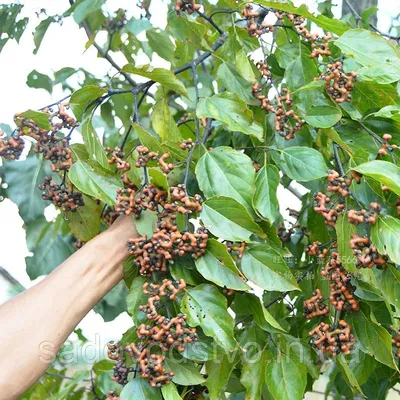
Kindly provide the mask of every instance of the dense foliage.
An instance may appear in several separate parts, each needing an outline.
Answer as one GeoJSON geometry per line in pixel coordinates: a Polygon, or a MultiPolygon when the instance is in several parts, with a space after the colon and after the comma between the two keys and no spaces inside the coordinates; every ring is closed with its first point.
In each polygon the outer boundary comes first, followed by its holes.
{"type": "MultiPolygon", "coordinates": [[[[182,399],[302,399],[322,373],[330,379],[325,391],[339,398],[369,397],[382,400],[399,380],[400,242],[400,142],[400,52],[395,40],[368,29],[372,9],[348,21],[331,20],[329,7],[324,15],[314,15],[304,6],[296,8],[289,2],[261,0],[251,4],[225,0],[200,5],[191,0],[180,0],[170,5],[165,30],[153,28],[149,0],[141,2],[142,18],[131,18],[128,11],[107,9],[104,0],[77,0],[61,17],[43,14],[34,34],[35,54],[49,26],[72,17],[87,33],[88,43],[113,66],[108,76],[97,78],[88,71],[66,67],[49,76],[34,70],[27,78],[28,86],[52,91],[54,85],[62,85],[69,97],[46,107],[15,114],[15,127],[0,138],[2,194],[18,204],[32,257],[27,257],[27,271],[32,280],[51,271],[74,251],[108,227],[120,214],[134,215],[141,237],[128,242],[124,282],[117,286],[95,308],[108,321],[126,309],[132,317],[132,328],[108,345],[109,358],[94,365],[89,375],[84,371],[72,376],[57,364],[22,398],[182,399]],[[291,221],[285,221],[280,212],[277,191],[280,184],[301,198],[301,210],[290,210],[291,221]],[[137,59],[155,54],[170,62],[172,70],[137,64],[137,59]],[[47,222],[42,212],[50,203],[61,211],[54,223],[47,222]],[[117,65],[113,56],[119,52],[127,59],[124,66],[117,65]],[[99,31],[108,36],[103,45],[96,40],[99,31]],[[80,86],[68,83],[75,74],[80,86]]],[[[0,7],[0,49],[11,39],[19,40],[28,20],[20,18],[21,4],[0,7]]]]}

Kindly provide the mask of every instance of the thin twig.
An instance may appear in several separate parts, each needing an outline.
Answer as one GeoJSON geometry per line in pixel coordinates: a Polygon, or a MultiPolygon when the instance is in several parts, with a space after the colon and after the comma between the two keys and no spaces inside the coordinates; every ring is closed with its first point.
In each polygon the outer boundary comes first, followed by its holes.
{"type": "MultiPolygon", "coordinates": [[[[334,159],[338,169],[339,169],[340,175],[343,178],[346,174],[343,165],[340,159],[340,157],[338,153],[338,149],[341,148],[340,145],[335,142],[333,142],[333,147],[334,159]]],[[[359,201],[354,195],[350,189],[349,187],[348,189],[348,193],[352,198],[360,209],[364,209],[362,205],[359,201]]]]}
{"type": "MultiPolygon", "coordinates": [[[[361,127],[377,142],[381,145],[383,142],[385,141],[376,134],[362,122],[360,121],[358,121],[361,127]]],[[[396,161],[394,157],[393,150],[394,149],[387,148],[391,157],[393,163],[396,164],[396,161]]]]}
{"type": "MultiPolygon", "coordinates": [[[[48,372],[46,370],[45,375],[61,378],[62,379],[73,380],[76,378],[72,377],[66,376],[62,374],[56,373],[54,373],[48,372]]],[[[80,381],[85,382],[91,382],[91,379],[83,379],[80,381]]]]}
{"type": "MultiPolygon", "coordinates": [[[[276,298],[265,305],[266,310],[267,309],[279,301],[284,299],[291,291],[286,291],[276,298]]],[[[299,283],[305,279],[308,275],[309,272],[314,269],[315,265],[316,264],[311,264],[303,274],[297,279],[297,283],[299,283]]]]}
{"type": "MultiPolygon", "coordinates": [[[[399,42],[400,40],[400,36],[395,36],[388,34],[384,33],[377,28],[374,24],[370,23],[368,23],[371,29],[380,34],[380,35],[396,41],[399,42]]],[[[363,21],[361,16],[355,9],[349,0],[344,0],[344,1],[349,8],[351,12],[354,16],[356,20],[357,25],[359,21],[363,21]]]]}

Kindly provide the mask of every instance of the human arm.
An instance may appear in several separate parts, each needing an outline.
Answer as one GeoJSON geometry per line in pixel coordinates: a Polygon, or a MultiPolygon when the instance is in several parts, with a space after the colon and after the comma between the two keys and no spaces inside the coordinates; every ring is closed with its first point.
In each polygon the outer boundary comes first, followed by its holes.
{"type": "Polygon", "coordinates": [[[60,347],[82,319],[107,292],[111,290],[123,277],[123,261],[128,255],[126,244],[128,238],[139,237],[132,218],[124,216],[119,218],[110,228],[90,241],[70,257],[41,282],[0,306],[0,342],[3,348],[3,355],[0,359],[0,399],[16,399],[43,375],[49,364],[49,348],[56,354],[60,347]],[[47,345],[47,351],[43,352],[43,343],[47,345]]]}

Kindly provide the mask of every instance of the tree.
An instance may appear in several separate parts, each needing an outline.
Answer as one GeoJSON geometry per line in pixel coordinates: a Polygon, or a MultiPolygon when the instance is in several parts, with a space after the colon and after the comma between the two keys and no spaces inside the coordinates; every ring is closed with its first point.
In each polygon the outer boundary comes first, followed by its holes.
{"type": "MultiPolygon", "coordinates": [[[[28,85],[48,89],[61,84],[69,96],[39,110],[29,110],[15,115],[15,129],[0,140],[1,177],[8,185],[3,194],[18,204],[33,257],[27,258],[27,271],[32,279],[49,272],[77,248],[101,232],[121,214],[134,214],[141,238],[128,241],[127,250],[133,257],[126,263],[124,284],[106,296],[96,308],[107,319],[113,319],[124,307],[124,297],[134,325],[123,336],[108,344],[109,358],[94,365],[91,374],[71,376],[55,367],[22,398],[48,397],[49,390],[56,398],[161,399],[302,399],[329,364],[327,393],[350,399],[365,395],[383,399],[399,379],[400,233],[399,102],[400,59],[398,47],[391,38],[363,29],[353,29],[346,22],[312,14],[304,5],[297,8],[288,3],[263,0],[250,4],[221,0],[216,5],[180,0],[169,6],[167,29],[161,30],[152,27],[149,2],[142,2],[143,18],[129,18],[124,9],[106,13],[103,1],[79,0],[60,17],[46,16],[33,33],[36,53],[49,25],[70,17],[86,31],[89,42],[113,68],[101,79],[82,69],[83,80],[77,88],[67,80],[79,71],[66,67],[49,76],[33,70],[28,85]],[[286,223],[279,212],[278,184],[290,189],[294,180],[305,188],[300,211],[290,210],[295,223],[286,223]],[[154,52],[171,63],[171,70],[135,63],[139,50],[151,57],[154,52]],[[62,211],[55,223],[47,223],[42,212],[49,202],[62,211]],[[128,60],[122,67],[115,62],[113,53],[120,53],[128,60]],[[29,141],[34,143],[25,160],[17,162],[29,141]],[[310,31],[311,21],[325,31],[321,36],[310,31]],[[72,135],[81,135],[84,144],[70,144],[72,135]],[[108,35],[104,45],[96,39],[100,30],[108,35]],[[102,127],[106,131],[101,141],[97,132],[102,127]],[[148,41],[137,40],[144,31],[148,41]],[[137,76],[147,79],[137,84],[137,76]]],[[[20,18],[21,4],[1,7],[2,44],[21,37],[26,21],[20,18]]]]}

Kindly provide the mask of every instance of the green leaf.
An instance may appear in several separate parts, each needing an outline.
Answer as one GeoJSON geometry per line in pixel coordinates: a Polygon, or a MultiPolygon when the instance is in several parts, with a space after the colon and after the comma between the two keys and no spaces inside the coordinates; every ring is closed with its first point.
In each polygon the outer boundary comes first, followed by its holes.
{"type": "Polygon", "coordinates": [[[145,235],[149,238],[152,237],[156,227],[156,224],[158,221],[157,213],[153,211],[148,210],[144,210],[141,214],[139,218],[135,218],[135,225],[140,235],[145,235]]]}
{"type": "Polygon", "coordinates": [[[182,400],[181,396],[180,396],[178,391],[174,383],[170,382],[169,384],[162,385],[161,390],[164,400],[182,400]]]}
{"type": "Polygon", "coordinates": [[[335,41],[335,45],[340,48],[345,55],[352,57],[359,63],[364,66],[381,65],[386,62],[391,62],[396,65],[400,66],[399,52],[390,42],[382,36],[368,30],[358,29],[354,29],[348,31],[335,41]]]}
{"type": "Polygon", "coordinates": [[[195,260],[196,268],[204,278],[213,282],[219,286],[237,290],[248,290],[251,288],[246,284],[245,280],[240,277],[240,272],[226,248],[223,244],[214,239],[209,239],[207,244],[206,253],[197,259],[195,260]]]}
{"type": "Polygon", "coordinates": [[[49,120],[49,114],[37,111],[32,110],[28,110],[24,112],[17,115],[18,118],[25,118],[33,120],[39,127],[43,129],[50,130],[51,126],[49,120]]]}
{"type": "Polygon", "coordinates": [[[356,258],[351,248],[349,243],[351,239],[353,234],[357,233],[356,227],[348,222],[347,216],[345,213],[341,215],[340,214],[336,222],[336,229],[338,249],[339,254],[342,264],[347,271],[351,272],[355,272],[356,268],[356,258]]]}
{"type": "Polygon", "coordinates": [[[122,188],[122,184],[118,178],[112,175],[107,174],[101,170],[96,170],[86,162],[78,161],[71,168],[68,174],[68,177],[73,184],[80,191],[88,195],[101,200],[110,205],[114,205],[116,200],[116,192],[118,188],[122,188]]]}
{"type": "Polygon", "coordinates": [[[400,168],[395,165],[391,163],[386,161],[375,160],[365,163],[361,164],[353,168],[353,169],[361,174],[365,175],[372,178],[376,180],[383,185],[387,186],[390,189],[395,193],[400,196],[400,168]]]}
{"type": "Polygon", "coordinates": [[[282,169],[291,179],[302,182],[302,181],[306,182],[328,176],[328,169],[321,153],[312,148],[295,146],[282,150],[281,155],[281,161],[283,161],[282,169]]]}
{"type": "Polygon", "coordinates": [[[64,83],[66,79],[67,79],[74,74],[80,70],[70,67],[64,67],[59,70],[54,72],[54,85],[58,84],[59,83],[64,83]]]}
{"type": "Polygon", "coordinates": [[[280,181],[279,170],[273,165],[264,165],[257,173],[255,183],[256,188],[253,199],[253,205],[255,209],[260,215],[271,223],[272,223],[279,217],[279,207],[277,195],[277,189],[280,181]]]}
{"type": "Polygon", "coordinates": [[[211,338],[206,336],[198,330],[199,337],[198,341],[190,343],[185,344],[185,348],[182,354],[184,357],[198,362],[203,362],[217,358],[221,357],[225,354],[225,350],[221,347],[211,338]]]}
{"type": "Polygon", "coordinates": [[[381,254],[387,254],[394,263],[400,264],[400,220],[391,216],[379,216],[379,217],[375,225],[372,226],[371,231],[371,240],[374,245],[381,254]]]}
{"type": "Polygon", "coordinates": [[[196,175],[200,189],[207,198],[215,196],[225,196],[233,198],[243,205],[251,215],[255,215],[252,206],[252,200],[254,188],[255,171],[251,160],[248,156],[229,147],[220,146],[206,153],[201,157],[196,166],[196,175]]]}
{"type": "Polygon", "coordinates": [[[366,118],[372,117],[376,117],[392,119],[393,121],[400,122],[400,108],[397,104],[396,106],[387,106],[382,108],[378,111],[368,115],[366,118]]]}
{"type": "Polygon", "coordinates": [[[216,75],[218,83],[223,87],[228,88],[233,93],[237,94],[240,98],[248,103],[254,103],[254,98],[252,94],[251,83],[241,76],[233,63],[222,62],[219,67],[216,75]]]}
{"type": "Polygon", "coordinates": [[[152,50],[154,51],[161,57],[168,61],[170,61],[173,57],[175,47],[170,38],[168,34],[164,31],[160,30],[156,31],[155,29],[151,29],[146,31],[146,35],[149,44],[152,50]]]}
{"type": "Polygon", "coordinates": [[[93,85],[87,85],[73,93],[70,99],[69,104],[77,120],[81,121],[84,113],[88,107],[98,99],[102,97],[107,91],[106,89],[93,85]]]}
{"type": "Polygon", "coordinates": [[[164,97],[162,100],[155,104],[151,117],[152,124],[155,131],[159,136],[162,142],[170,141],[182,142],[182,137],[174,119],[173,118],[170,112],[168,104],[168,98],[164,97]]]}
{"type": "Polygon", "coordinates": [[[166,88],[174,91],[188,98],[188,94],[184,85],[176,76],[172,71],[161,68],[155,68],[148,64],[140,67],[136,67],[131,64],[128,64],[123,67],[122,72],[125,72],[137,75],[146,77],[152,80],[161,84],[166,88]]]}
{"type": "Polygon", "coordinates": [[[78,207],[75,212],[69,212],[68,215],[69,226],[76,237],[80,240],[86,242],[90,240],[99,234],[100,228],[100,215],[103,207],[90,198],[86,196],[84,198],[84,206],[78,207]]]}
{"type": "Polygon", "coordinates": [[[246,103],[236,94],[228,92],[224,92],[199,101],[196,112],[199,118],[207,117],[212,118],[227,125],[228,128],[233,131],[237,131],[255,137],[260,140],[263,140],[263,128],[258,123],[254,121],[253,114],[251,110],[247,108],[246,103]]]}
{"type": "Polygon", "coordinates": [[[308,10],[307,6],[303,4],[299,7],[293,6],[291,2],[288,2],[280,0],[259,0],[258,4],[273,8],[282,11],[284,11],[302,16],[319,26],[325,30],[329,31],[338,35],[341,35],[348,30],[349,30],[349,26],[345,22],[335,19],[327,17],[324,15],[320,15],[316,16],[308,10]]]}
{"type": "Polygon", "coordinates": [[[181,304],[181,309],[183,313],[187,314],[188,318],[187,322],[189,326],[201,326],[205,334],[210,337],[214,338],[217,343],[228,351],[234,350],[237,346],[233,331],[235,322],[227,310],[227,300],[218,290],[214,285],[206,284],[202,284],[193,288],[187,289],[181,304]]]}
{"type": "Polygon", "coordinates": [[[275,319],[268,311],[264,306],[261,301],[256,295],[252,294],[247,294],[246,297],[249,306],[249,310],[253,316],[255,322],[262,330],[273,333],[281,332],[285,331],[275,319]]]}
{"type": "Polygon", "coordinates": [[[54,17],[50,16],[44,20],[43,19],[37,27],[36,27],[33,38],[34,40],[35,48],[33,52],[35,54],[37,54],[45,34],[51,23],[55,22],[55,21],[54,17]]]}
{"type": "Polygon", "coordinates": [[[376,110],[389,105],[396,105],[396,101],[398,98],[398,94],[393,85],[385,85],[374,82],[365,82],[357,81],[355,84],[352,94],[352,104],[354,104],[359,112],[363,115],[376,111],[376,110]]]}
{"type": "Polygon", "coordinates": [[[302,88],[311,84],[315,85],[314,80],[315,77],[318,76],[318,70],[315,62],[306,54],[300,55],[289,64],[285,72],[285,77],[287,81],[288,87],[293,91],[297,91],[302,88]]]}
{"type": "Polygon", "coordinates": [[[393,265],[389,265],[382,271],[374,270],[378,282],[378,286],[384,297],[391,304],[396,307],[398,315],[400,311],[400,273],[393,265]]]}
{"type": "Polygon", "coordinates": [[[84,0],[78,3],[74,10],[73,17],[75,21],[77,24],[81,24],[84,20],[97,11],[101,10],[102,5],[104,4],[105,0],[84,0]]]}
{"type": "Polygon", "coordinates": [[[365,397],[365,396],[356,377],[350,367],[345,358],[343,354],[339,354],[335,359],[336,364],[341,372],[343,377],[346,381],[348,385],[352,388],[352,390],[357,392],[361,394],[365,397]]]}
{"type": "Polygon", "coordinates": [[[317,106],[309,109],[305,117],[306,122],[310,125],[314,127],[321,128],[329,128],[333,126],[341,119],[342,115],[339,107],[329,106],[317,106]]]}
{"type": "Polygon", "coordinates": [[[395,65],[391,63],[382,63],[376,66],[368,67],[364,67],[357,70],[357,77],[365,81],[372,81],[383,84],[388,84],[396,82],[400,79],[400,65],[395,65]]]}
{"type": "Polygon", "coordinates": [[[355,313],[351,313],[346,316],[347,321],[352,328],[352,332],[355,336],[360,345],[362,351],[372,356],[378,361],[396,370],[398,369],[393,358],[391,336],[388,331],[379,325],[372,321],[369,315],[369,310],[363,307],[360,311],[355,313]]]}
{"type": "Polygon", "coordinates": [[[44,89],[50,93],[51,95],[53,87],[53,83],[51,79],[48,75],[40,73],[36,70],[34,70],[28,75],[27,80],[27,86],[31,87],[32,88],[40,88],[44,89]]]}
{"type": "Polygon", "coordinates": [[[133,279],[131,284],[129,293],[126,299],[128,313],[131,315],[134,322],[137,327],[141,324],[147,322],[147,316],[143,311],[139,311],[139,306],[147,304],[148,298],[149,296],[143,293],[143,284],[148,280],[142,276],[138,276],[133,279]]]}
{"type": "Polygon", "coordinates": [[[165,359],[164,364],[166,369],[174,372],[173,382],[179,385],[189,386],[190,385],[197,385],[201,384],[205,382],[205,378],[200,374],[199,370],[193,362],[189,360],[182,358],[177,359],[174,354],[173,357],[165,359]]]}
{"type": "Polygon", "coordinates": [[[226,353],[223,357],[218,359],[212,360],[206,362],[206,371],[208,376],[207,380],[205,384],[209,392],[210,400],[219,400],[224,388],[226,388],[230,376],[235,366],[239,360],[238,357],[234,357],[234,353],[226,353]]]}
{"type": "Polygon", "coordinates": [[[265,380],[269,391],[275,400],[302,400],[304,396],[304,392],[307,384],[307,372],[305,364],[298,361],[295,357],[291,358],[289,354],[280,353],[274,361],[267,364],[265,372],[265,380]]]}
{"type": "Polygon", "coordinates": [[[247,278],[265,290],[272,291],[282,291],[300,290],[295,278],[286,264],[281,254],[276,250],[267,244],[260,244],[246,251],[241,261],[241,267],[243,272],[247,278]]]}
{"type": "Polygon", "coordinates": [[[245,353],[242,362],[242,371],[240,379],[241,384],[246,388],[246,400],[258,400],[262,398],[261,394],[264,383],[265,377],[265,369],[268,362],[266,352],[262,351],[257,353],[257,357],[255,359],[249,358],[245,353]]]}
{"type": "Polygon", "coordinates": [[[3,160],[3,164],[0,170],[0,176],[2,180],[2,184],[7,183],[7,197],[11,199],[18,206],[20,215],[26,224],[43,215],[44,210],[49,203],[42,200],[42,192],[38,189],[38,185],[44,181],[45,176],[50,175],[51,171],[49,163],[35,156],[28,156],[26,160],[16,162],[3,160]]]}
{"type": "Polygon", "coordinates": [[[203,208],[201,214],[201,218],[206,228],[217,237],[227,240],[236,241],[250,241],[250,237],[253,233],[261,237],[265,237],[265,235],[261,228],[255,223],[247,212],[245,208],[234,199],[222,196],[216,196],[204,201],[203,208]]]}
{"type": "Polygon", "coordinates": [[[89,157],[96,162],[102,167],[107,170],[111,170],[114,168],[108,163],[108,159],[104,149],[96,132],[92,125],[92,121],[91,117],[84,118],[81,129],[81,132],[89,157]]]}
{"type": "Polygon", "coordinates": [[[139,125],[140,124],[133,123],[131,128],[135,131],[141,142],[145,147],[149,148],[150,151],[154,151],[156,152],[160,155],[164,153],[163,149],[157,139],[139,125]]]}
{"type": "Polygon", "coordinates": [[[159,169],[150,167],[149,166],[148,171],[150,179],[151,182],[158,187],[163,189],[169,194],[170,187],[169,186],[167,178],[159,169]]]}
{"type": "Polygon", "coordinates": [[[70,242],[70,236],[63,235],[61,231],[61,226],[63,223],[63,216],[61,213],[54,223],[49,222],[42,216],[30,222],[25,225],[27,234],[27,245],[30,252],[33,252],[33,256],[26,257],[26,270],[31,280],[33,280],[43,275],[47,275],[70,256],[75,251],[70,242]]]}
{"type": "Polygon", "coordinates": [[[120,394],[120,399],[123,400],[150,400],[148,399],[155,400],[163,400],[159,388],[152,388],[147,380],[140,378],[135,378],[130,381],[122,390],[120,394]]]}
{"type": "Polygon", "coordinates": [[[331,128],[327,129],[320,129],[319,132],[322,135],[324,135],[331,139],[332,141],[337,143],[338,144],[347,152],[351,155],[353,155],[353,152],[350,146],[340,138],[339,134],[337,133],[335,129],[331,128]]]}

